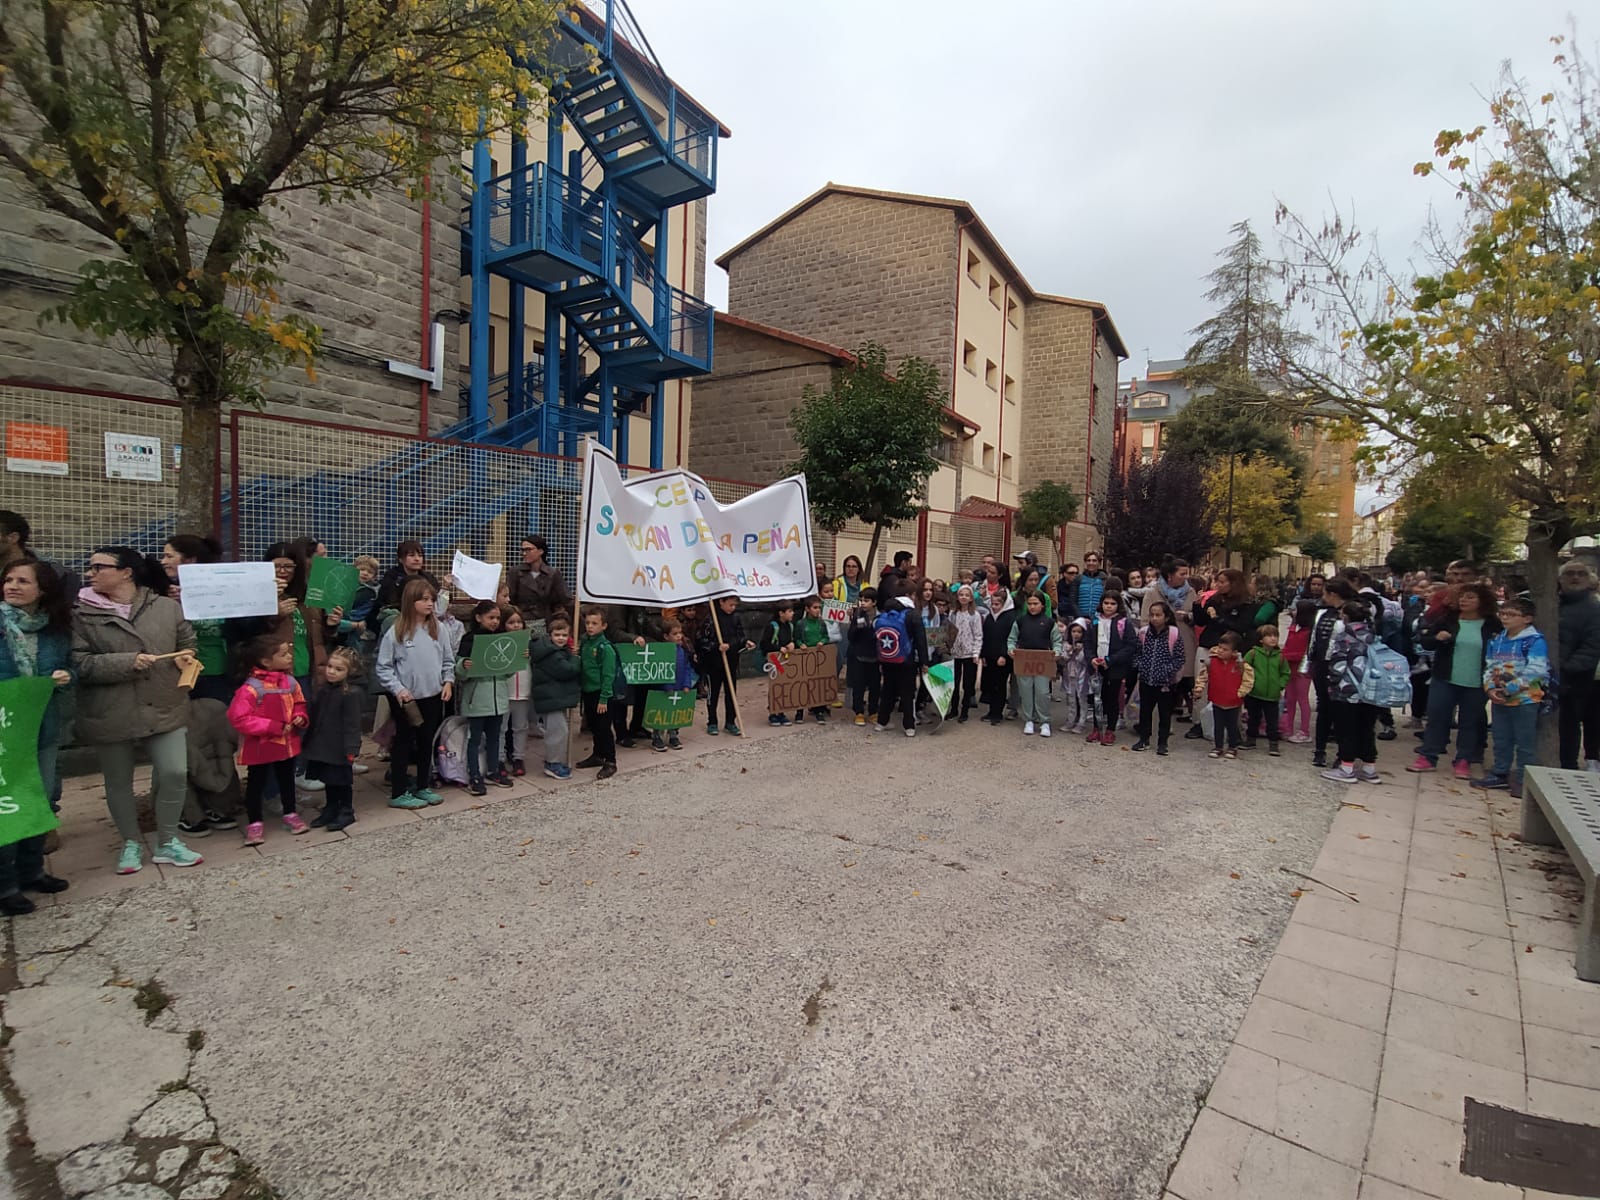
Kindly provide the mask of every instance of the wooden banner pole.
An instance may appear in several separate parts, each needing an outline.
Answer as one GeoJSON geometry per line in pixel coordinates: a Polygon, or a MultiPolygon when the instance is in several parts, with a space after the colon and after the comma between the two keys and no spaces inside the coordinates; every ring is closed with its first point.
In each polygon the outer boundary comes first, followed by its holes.
{"type": "MultiPolygon", "coordinates": [[[[724,644],[729,645],[729,651],[735,653],[734,664],[731,668],[728,659],[728,652],[719,651],[722,657],[722,670],[727,671],[731,670],[736,673],[737,656],[743,653],[743,646],[735,648],[729,643],[725,643],[721,630],[718,616],[720,597],[709,601],[714,631],[719,647],[724,644]]],[[[727,684],[736,722],[742,732],[743,720],[738,701],[733,675],[729,674],[727,684]]],[[[715,719],[715,712],[710,710],[710,694],[708,690],[708,722],[715,719]]]]}

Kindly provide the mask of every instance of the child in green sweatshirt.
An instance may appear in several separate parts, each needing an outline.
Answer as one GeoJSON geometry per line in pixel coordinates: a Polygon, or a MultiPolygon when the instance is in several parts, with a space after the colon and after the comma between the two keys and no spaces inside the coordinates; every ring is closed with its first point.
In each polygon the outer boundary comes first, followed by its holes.
{"type": "Polygon", "coordinates": [[[1247,722],[1243,749],[1252,749],[1256,746],[1258,725],[1264,723],[1269,741],[1268,754],[1279,757],[1279,704],[1290,678],[1290,667],[1279,648],[1279,632],[1276,625],[1264,624],[1257,628],[1258,644],[1243,657],[1254,672],[1254,685],[1246,698],[1247,722]]]}
{"type": "MultiPolygon", "coordinates": [[[[822,603],[819,597],[812,597],[805,602],[804,616],[796,623],[796,645],[803,647],[826,645],[829,640],[827,626],[821,616],[822,603]]],[[[810,707],[811,718],[818,723],[824,723],[828,718],[828,705],[810,707]]],[[[794,718],[795,723],[804,723],[804,712],[797,709],[794,718]]]]}

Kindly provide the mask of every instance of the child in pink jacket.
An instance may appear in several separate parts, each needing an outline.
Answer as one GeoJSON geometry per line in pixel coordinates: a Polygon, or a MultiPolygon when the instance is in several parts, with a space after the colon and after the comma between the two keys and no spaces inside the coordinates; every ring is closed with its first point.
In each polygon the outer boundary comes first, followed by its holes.
{"type": "Polygon", "coordinates": [[[240,733],[240,761],[247,767],[245,846],[255,846],[264,843],[262,796],[269,773],[276,777],[284,811],[283,824],[295,836],[308,832],[309,827],[295,810],[294,762],[301,749],[299,732],[308,725],[308,710],[301,688],[292,674],[293,644],[268,635],[251,640],[244,648],[244,660],[253,667],[250,674],[236,692],[228,711],[229,723],[240,733]]]}

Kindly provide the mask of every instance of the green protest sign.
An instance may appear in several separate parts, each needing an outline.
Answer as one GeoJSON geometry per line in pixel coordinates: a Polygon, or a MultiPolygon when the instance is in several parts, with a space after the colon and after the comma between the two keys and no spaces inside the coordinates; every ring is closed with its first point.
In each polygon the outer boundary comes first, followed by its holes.
{"type": "Polygon", "coordinates": [[[305,604],[325,611],[337,608],[348,611],[354,601],[359,585],[359,574],[356,568],[323,555],[311,560],[305,604]]]}
{"type": "Polygon", "coordinates": [[[38,748],[39,730],[45,710],[55,690],[55,683],[49,678],[22,677],[0,683],[0,845],[9,844],[50,831],[58,826],[57,816],[51,811],[40,774],[38,748]]]}
{"type": "Polygon", "coordinates": [[[669,642],[651,642],[642,647],[628,643],[618,644],[622,673],[629,684],[639,686],[670,685],[676,682],[677,670],[677,646],[669,642]]]}
{"type": "Polygon", "coordinates": [[[644,727],[651,730],[673,730],[692,726],[695,719],[696,695],[693,690],[675,691],[652,690],[646,694],[645,702],[644,727]]]}
{"type": "Polygon", "coordinates": [[[457,678],[472,679],[509,676],[528,664],[529,630],[520,630],[491,634],[478,634],[474,637],[470,657],[459,658],[456,665],[457,678]]]}

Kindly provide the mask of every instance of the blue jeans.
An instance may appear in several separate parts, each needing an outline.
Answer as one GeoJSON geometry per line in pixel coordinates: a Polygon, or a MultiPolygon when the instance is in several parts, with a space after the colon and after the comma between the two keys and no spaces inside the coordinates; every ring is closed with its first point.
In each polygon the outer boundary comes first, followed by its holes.
{"type": "Polygon", "coordinates": [[[1420,753],[1435,763],[1448,748],[1452,715],[1456,717],[1457,727],[1455,761],[1477,762],[1481,760],[1484,735],[1486,697],[1481,687],[1464,687],[1436,677],[1430,685],[1425,737],[1420,753]]]}
{"type": "Polygon", "coordinates": [[[473,781],[481,781],[484,775],[494,776],[499,774],[501,767],[500,733],[503,718],[501,714],[468,717],[468,728],[467,759],[469,775],[473,781]],[[484,765],[484,770],[480,771],[480,746],[485,746],[487,761],[484,765]]]}
{"type": "Polygon", "coordinates": [[[1535,763],[1538,714],[1539,705],[1531,704],[1507,705],[1496,703],[1491,705],[1491,723],[1494,753],[1494,774],[1520,785],[1524,768],[1535,763]],[[1513,754],[1515,755],[1516,775],[1512,776],[1513,754]]]}

